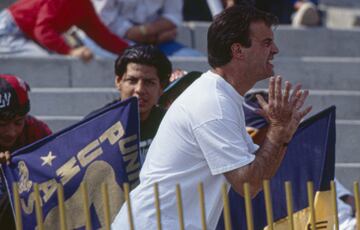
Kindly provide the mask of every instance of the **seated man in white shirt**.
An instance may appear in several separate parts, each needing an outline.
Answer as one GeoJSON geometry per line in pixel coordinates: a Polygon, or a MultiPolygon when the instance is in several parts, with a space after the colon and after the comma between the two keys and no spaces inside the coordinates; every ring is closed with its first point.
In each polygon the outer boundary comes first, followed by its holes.
{"type": "MultiPolygon", "coordinates": [[[[203,56],[200,52],[187,47],[175,41],[177,33],[177,28],[182,22],[182,13],[183,1],[175,0],[92,0],[94,7],[103,23],[114,33],[135,43],[148,44],[155,44],[168,56],[203,56]]],[[[82,34],[80,39],[96,53],[101,56],[110,56],[89,39],[82,34]]]]}

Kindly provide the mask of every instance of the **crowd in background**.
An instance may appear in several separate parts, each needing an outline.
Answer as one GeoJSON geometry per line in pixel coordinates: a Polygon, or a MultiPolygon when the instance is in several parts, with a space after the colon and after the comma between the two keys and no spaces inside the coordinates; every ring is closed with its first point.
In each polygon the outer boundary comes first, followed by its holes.
{"type": "Polygon", "coordinates": [[[111,58],[115,59],[127,46],[135,44],[155,44],[168,56],[205,56],[201,53],[176,41],[177,28],[182,24],[183,20],[210,21],[220,12],[227,7],[238,4],[251,4],[264,11],[269,12],[277,16],[280,24],[287,24],[311,26],[320,25],[321,21],[319,12],[316,7],[317,1],[296,0],[276,0],[272,1],[252,0],[211,0],[185,1],[167,0],[163,1],[157,0],[148,1],[142,0],[131,1],[119,0],[83,0],[79,1],[63,0],[54,1],[44,0],[18,0],[0,12],[0,55],[43,56],[54,54],[67,55],[77,57],[87,61],[95,56],[111,58]]]}

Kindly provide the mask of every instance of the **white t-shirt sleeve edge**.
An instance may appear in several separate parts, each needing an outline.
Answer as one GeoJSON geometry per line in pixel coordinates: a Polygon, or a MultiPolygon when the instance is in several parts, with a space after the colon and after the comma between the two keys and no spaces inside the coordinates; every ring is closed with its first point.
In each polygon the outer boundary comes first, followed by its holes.
{"type": "Polygon", "coordinates": [[[217,169],[213,170],[210,169],[212,175],[216,175],[225,173],[231,171],[235,169],[240,168],[249,164],[254,161],[255,157],[255,155],[249,154],[249,158],[245,160],[238,162],[235,163],[231,165],[217,169]]]}

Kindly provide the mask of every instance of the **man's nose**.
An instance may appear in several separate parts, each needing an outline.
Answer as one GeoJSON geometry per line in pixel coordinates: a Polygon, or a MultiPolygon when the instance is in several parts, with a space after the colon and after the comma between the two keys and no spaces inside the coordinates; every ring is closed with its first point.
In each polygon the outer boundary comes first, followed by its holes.
{"type": "Polygon", "coordinates": [[[275,45],[275,41],[272,46],[272,53],[275,54],[279,53],[279,50],[276,44],[275,45]]]}
{"type": "Polygon", "coordinates": [[[138,82],[135,87],[135,92],[138,93],[142,93],[143,92],[145,88],[144,87],[144,82],[142,81],[138,81],[138,82]]]}

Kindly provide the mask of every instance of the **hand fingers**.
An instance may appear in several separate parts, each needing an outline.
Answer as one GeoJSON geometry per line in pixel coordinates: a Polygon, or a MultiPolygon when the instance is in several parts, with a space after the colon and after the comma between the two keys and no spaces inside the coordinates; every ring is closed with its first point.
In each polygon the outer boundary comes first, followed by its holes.
{"type": "Polygon", "coordinates": [[[282,102],[282,80],[280,76],[277,76],[275,82],[275,106],[279,106],[282,102]]]}
{"type": "Polygon", "coordinates": [[[255,113],[265,118],[266,118],[266,114],[264,110],[260,109],[256,109],[258,110],[255,110],[255,113]]]}
{"type": "Polygon", "coordinates": [[[257,94],[255,95],[257,99],[259,104],[261,107],[261,108],[265,108],[265,107],[267,104],[265,100],[262,96],[263,95],[257,94]]]}
{"type": "Polygon", "coordinates": [[[87,61],[91,60],[93,58],[93,54],[90,50],[86,50],[84,54],[85,57],[87,61]]]}
{"type": "Polygon", "coordinates": [[[306,90],[305,91],[304,90],[298,99],[296,104],[295,107],[297,110],[301,108],[304,105],[305,101],[309,94],[309,92],[310,91],[306,90]]]}
{"type": "Polygon", "coordinates": [[[307,107],[303,110],[299,112],[300,118],[300,120],[304,118],[312,109],[312,106],[309,106],[307,107]]]}
{"type": "Polygon", "coordinates": [[[274,103],[275,95],[275,77],[270,77],[269,82],[269,96],[268,101],[269,105],[272,105],[274,103]]]}
{"type": "Polygon", "coordinates": [[[292,86],[290,82],[286,81],[285,84],[285,89],[283,98],[283,102],[282,102],[285,107],[288,104],[290,92],[292,86]]]}
{"type": "Polygon", "coordinates": [[[301,93],[300,90],[301,88],[301,84],[296,84],[296,85],[290,97],[289,104],[290,102],[290,106],[294,106],[296,103],[301,93]]]}

